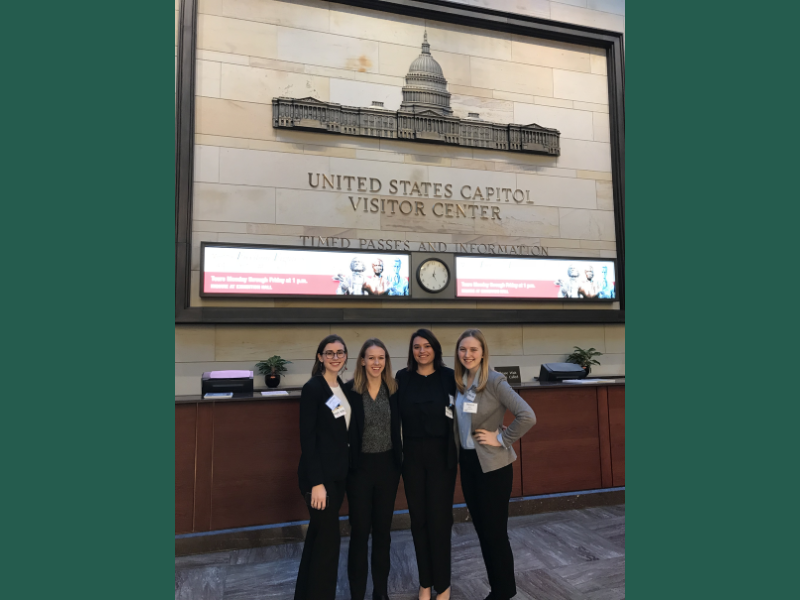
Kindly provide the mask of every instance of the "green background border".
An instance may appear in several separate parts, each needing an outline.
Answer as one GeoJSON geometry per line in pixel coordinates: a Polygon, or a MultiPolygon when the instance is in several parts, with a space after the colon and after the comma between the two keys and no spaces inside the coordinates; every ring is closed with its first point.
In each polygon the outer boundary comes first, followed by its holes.
{"type": "Polygon", "coordinates": [[[174,4],[168,1],[96,2],[15,2],[3,6],[3,103],[3,295],[5,308],[2,436],[4,465],[3,494],[5,566],[1,595],[8,598],[140,600],[171,597],[174,544],[174,367],[174,4]]]}
{"type": "Polygon", "coordinates": [[[653,600],[786,598],[797,595],[796,572],[796,505],[792,492],[797,486],[797,388],[792,380],[797,372],[790,349],[797,343],[798,278],[783,263],[792,262],[797,230],[797,142],[798,138],[797,3],[699,2],[628,3],[626,53],[627,170],[627,382],[629,402],[626,407],[626,590],[629,598],[653,600]]]}

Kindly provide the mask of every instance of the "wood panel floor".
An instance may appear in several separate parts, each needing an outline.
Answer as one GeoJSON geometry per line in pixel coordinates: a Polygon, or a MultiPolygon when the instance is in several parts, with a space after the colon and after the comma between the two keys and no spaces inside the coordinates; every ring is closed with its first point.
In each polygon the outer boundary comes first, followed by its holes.
{"type": "MultiPolygon", "coordinates": [[[[624,600],[625,538],[624,505],[514,517],[509,520],[509,534],[514,554],[517,588],[516,600],[624,600]]],[[[274,546],[176,558],[175,600],[291,600],[303,543],[274,546]]],[[[482,600],[490,593],[475,531],[470,522],[454,525],[452,543],[452,600],[482,600]]],[[[395,600],[416,600],[418,586],[415,556],[410,530],[392,532],[392,567],[389,583],[390,599],[395,600]]],[[[342,538],[337,599],[350,600],[346,572],[346,560],[349,538],[342,538]]],[[[367,588],[367,598],[371,597],[371,581],[367,588]]]]}

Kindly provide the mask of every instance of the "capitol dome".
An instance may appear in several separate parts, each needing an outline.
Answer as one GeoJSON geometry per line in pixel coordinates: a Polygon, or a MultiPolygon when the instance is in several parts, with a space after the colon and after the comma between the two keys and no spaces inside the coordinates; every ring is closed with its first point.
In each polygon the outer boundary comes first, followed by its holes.
{"type": "Polygon", "coordinates": [[[427,41],[423,43],[423,52],[418,58],[413,61],[409,69],[408,75],[415,74],[433,74],[445,81],[442,69],[438,62],[434,59],[430,53],[430,46],[427,41]]]}
{"type": "Polygon", "coordinates": [[[430,52],[430,46],[427,40],[427,33],[425,31],[421,54],[412,63],[406,76],[406,85],[402,88],[403,100],[401,104],[401,110],[416,112],[431,110],[443,115],[452,115],[452,110],[450,106],[450,94],[447,90],[447,83],[440,65],[432,56],[430,52]]]}

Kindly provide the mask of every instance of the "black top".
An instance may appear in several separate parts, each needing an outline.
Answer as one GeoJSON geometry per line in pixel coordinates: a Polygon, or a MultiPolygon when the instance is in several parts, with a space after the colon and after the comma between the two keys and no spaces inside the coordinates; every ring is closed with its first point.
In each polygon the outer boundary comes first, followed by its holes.
{"type": "Polygon", "coordinates": [[[391,429],[391,416],[388,389],[382,384],[374,400],[367,390],[362,395],[362,402],[365,418],[361,452],[372,454],[386,452],[392,450],[391,429]]]}
{"type": "Polygon", "coordinates": [[[345,417],[335,417],[332,410],[326,403],[334,394],[323,376],[315,376],[306,383],[302,389],[300,401],[300,434],[301,454],[298,472],[300,490],[304,493],[309,492],[313,486],[334,481],[342,481],[346,479],[349,459],[348,444],[348,432],[345,417]]]}
{"type": "MultiPolygon", "coordinates": [[[[358,468],[360,455],[362,451],[362,442],[365,426],[364,401],[361,395],[353,389],[355,381],[351,380],[344,384],[342,388],[351,406],[352,411],[349,431],[350,455],[350,468],[354,470],[358,468]]],[[[395,464],[399,470],[402,465],[402,446],[400,420],[397,392],[389,397],[392,450],[395,464]]]]}
{"type": "Polygon", "coordinates": [[[445,415],[445,409],[450,403],[449,395],[455,398],[456,390],[453,370],[443,366],[427,377],[404,369],[397,372],[396,377],[399,386],[398,393],[404,438],[446,438],[453,428],[453,421],[445,415]]]}

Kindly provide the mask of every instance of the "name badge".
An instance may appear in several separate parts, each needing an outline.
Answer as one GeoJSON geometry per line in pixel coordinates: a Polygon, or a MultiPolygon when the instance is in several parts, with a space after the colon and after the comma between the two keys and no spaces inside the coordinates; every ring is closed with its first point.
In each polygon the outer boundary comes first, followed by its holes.
{"type": "Polygon", "coordinates": [[[477,409],[478,407],[477,403],[473,402],[464,402],[462,406],[463,406],[463,412],[473,414],[477,413],[477,409]]]}
{"type": "Polygon", "coordinates": [[[450,406],[456,405],[455,404],[455,399],[453,395],[448,395],[449,401],[450,406]]]}
{"type": "Polygon", "coordinates": [[[345,410],[342,406],[338,406],[332,410],[334,417],[337,418],[343,417],[347,414],[345,410]]]}
{"type": "Polygon", "coordinates": [[[326,400],[326,405],[332,410],[336,408],[336,407],[340,405],[340,400],[334,394],[327,402],[326,400]]]}
{"type": "Polygon", "coordinates": [[[452,407],[449,406],[445,407],[445,413],[448,418],[453,419],[453,417],[454,419],[452,407]]]}

